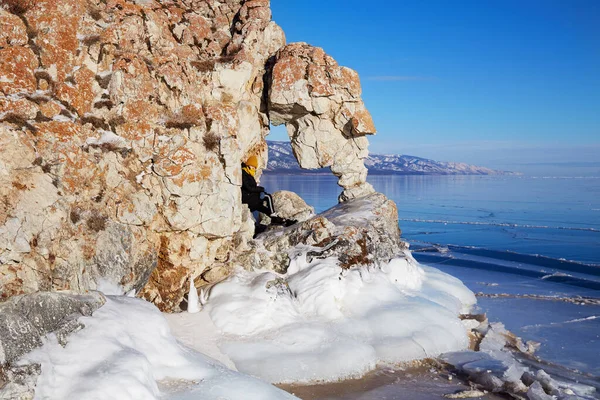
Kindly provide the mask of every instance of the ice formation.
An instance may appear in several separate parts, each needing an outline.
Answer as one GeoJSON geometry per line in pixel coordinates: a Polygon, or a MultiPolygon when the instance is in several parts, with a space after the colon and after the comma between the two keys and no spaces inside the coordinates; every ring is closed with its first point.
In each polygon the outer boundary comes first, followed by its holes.
{"type": "MultiPolygon", "coordinates": [[[[335,259],[307,261],[304,255],[297,256],[284,276],[268,271],[241,271],[213,288],[206,309],[214,325],[225,335],[220,341],[220,349],[234,363],[238,370],[274,383],[289,382],[329,381],[359,376],[381,364],[417,360],[467,348],[469,343],[467,331],[457,316],[462,312],[467,312],[475,302],[475,297],[460,281],[433,268],[419,265],[408,252],[384,265],[367,268],[342,269],[335,259]]],[[[199,323],[193,328],[188,324],[186,329],[202,329],[199,323]]]]}
{"type": "Polygon", "coordinates": [[[557,377],[552,377],[539,367],[558,369],[550,364],[545,365],[537,362],[527,364],[525,345],[519,338],[515,338],[504,327],[503,323],[493,323],[488,325],[486,320],[481,332],[485,335],[479,346],[479,351],[448,352],[440,358],[454,367],[457,372],[464,376],[477,387],[494,392],[502,392],[511,394],[515,397],[526,393],[528,399],[533,400],[564,399],[592,399],[597,398],[596,387],[584,383],[578,381],[584,375],[576,375],[573,371],[563,370],[557,377]],[[512,345],[522,356],[517,358],[510,349],[512,345]]]}
{"type": "Polygon", "coordinates": [[[200,307],[198,295],[196,288],[195,288],[193,279],[190,279],[190,287],[188,297],[188,304],[187,311],[190,313],[196,313],[200,311],[200,307]]]}
{"type": "Polygon", "coordinates": [[[214,360],[180,345],[172,335],[164,317],[155,306],[142,300],[123,296],[107,296],[107,303],[94,313],[92,317],[82,317],[79,321],[85,324],[85,329],[73,334],[64,348],[51,335],[44,345],[30,353],[20,361],[24,364],[30,362],[40,363],[42,372],[37,383],[35,399],[113,399],[126,400],[177,399],[238,399],[242,398],[267,399],[291,399],[296,397],[256,379],[231,370],[214,360]]]}

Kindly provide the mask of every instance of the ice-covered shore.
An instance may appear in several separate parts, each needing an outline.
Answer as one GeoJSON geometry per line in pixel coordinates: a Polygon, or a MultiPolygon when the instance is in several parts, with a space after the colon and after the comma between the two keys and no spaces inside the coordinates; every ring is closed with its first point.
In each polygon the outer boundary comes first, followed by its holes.
{"type": "Polygon", "coordinates": [[[163,314],[153,305],[143,300],[120,295],[106,296],[106,303],[91,315],[78,318],[86,327],[71,335],[64,348],[52,333],[42,346],[22,358],[20,364],[37,363],[42,366],[35,391],[36,399],[247,399],[282,399],[295,397],[269,383],[299,383],[333,381],[359,377],[378,367],[427,358],[437,358],[447,363],[447,368],[465,378],[476,389],[472,393],[503,392],[530,399],[592,399],[597,395],[593,385],[578,383],[576,377],[548,375],[539,363],[527,361],[528,347],[500,325],[458,318],[473,307],[475,296],[459,280],[434,268],[419,265],[406,250],[390,262],[374,266],[342,269],[334,259],[306,261],[305,253],[297,253],[286,274],[242,269],[201,296],[205,303],[203,311],[195,313],[163,314]],[[469,350],[469,339],[475,340],[478,351],[469,350]]]}
{"type": "MultiPolygon", "coordinates": [[[[204,287],[198,295],[190,279],[189,313],[162,314],[153,304],[124,295],[124,287],[107,284],[100,287],[107,296],[104,305],[77,318],[84,328],[62,339],[55,334],[48,335],[43,345],[22,357],[18,365],[41,365],[35,389],[35,399],[95,399],[99,398],[132,399],[281,399],[294,397],[271,384],[280,383],[329,382],[359,377],[381,366],[434,358],[444,361],[478,388],[543,399],[546,392],[567,399],[571,392],[589,398],[596,393],[593,387],[550,380],[539,367],[531,368],[516,360],[507,346],[509,334],[483,320],[466,316],[477,302],[474,294],[458,279],[437,269],[419,264],[398,237],[394,206],[383,195],[376,194],[340,205],[289,228],[279,228],[266,233],[252,244],[255,254],[278,255],[277,271],[252,267],[240,268],[218,284],[204,287]]],[[[515,340],[517,352],[527,351],[526,346],[515,340]]]]}
{"type": "Polygon", "coordinates": [[[124,400],[145,399],[192,399],[244,398],[285,399],[294,397],[259,380],[232,370],[204,355],[180,345],[172,334],[163,314],[153,305],[143,300],[122,296],[107,296],[106,303],[91,316],[79,318],[86,328],[71,335],[64,349],[52,335],[46,340],[44,345],[23,357],[21,363],[39,363],[42,369],[35,390],[35,399],[115,399],[124,400]],[[159,390],[159,384],[179,388],[169,382],[185,382],[186,390],[159,390]]]}
{"type": "Polygon", "coordinates": [[[456,279],[435,269],[419,266],[407,253],[405,258],[399,258],[379,267],[343,271],[333,260],[318,260],[309,264],[301,254],[284,276],[264,271],[241,271],[212,289],[208,304],[201,313],[163,315],[152,305],[142,300],[123,296],[107,296],[107,302],[91,316],[79,318],[86,328],[71,335],[64,349],[51,334],[44,345],[22,358],[21,363],[40,363],[41,370],[36,389],[36,399],[89,399],[98,398],[143,399],[164,398],[173,399],[254,398],[269,399],[292,398],[289,394],[249,375],[271,382],[303,382],[356,377],[372,369],[379,363],[391,363],[436,356],[444,352],[465,349],[468,345],[467,332],[457,315],[475,302],[474,295],[456,279]],[[194,347],[194,338],[200,337],[199,350],[221,359],[222,363],[178,343],[177,338],[194,347]]]}

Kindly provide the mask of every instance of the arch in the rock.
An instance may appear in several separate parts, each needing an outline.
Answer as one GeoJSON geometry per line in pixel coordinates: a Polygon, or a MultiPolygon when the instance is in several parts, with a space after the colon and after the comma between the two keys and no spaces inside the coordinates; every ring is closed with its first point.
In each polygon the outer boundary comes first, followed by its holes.
{"type": "Polygon", "coordinates": [[[349,68],[341,67],[321,49],[302,43],[292,43],[279,50],[268,69],[268,98],[267,105],[270,122],[274,127],[285,123],[295,156],[301,168],[314,169],[329,167],[334,175],[338,177],[338,184],[344,189],[339,198],[340,202],[374,192],[371,185],[366,182],[367,170],[363,161],[368,155],[368,142],[366,135],[376,133],[372,118],[361,100],[361,90],[358,74],[349,68]]]}

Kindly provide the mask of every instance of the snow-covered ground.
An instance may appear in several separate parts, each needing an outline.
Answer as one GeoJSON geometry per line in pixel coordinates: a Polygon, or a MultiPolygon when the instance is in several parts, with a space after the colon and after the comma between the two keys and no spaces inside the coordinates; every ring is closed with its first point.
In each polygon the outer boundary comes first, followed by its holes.
{"type": "Polygon", "coordinates": [[[335,380],[362,375],[381,363],[393,363],[440,355],[445,352],[465,349],[468,345],[467,332],[457,315],[468,310],[475,301],[473,294],[458,280],[435,269],[421,266],[408,254],[378,267],[342,270],[332,258],[308,263],[300,253],[285,276],[266,271],[241,271],[213,288],[202,312],[162,315],[151,303],[125,296],[108,296],[106,304],[89,317],[80,318],[86,328],[73,334],[64,348],[51,336],[42,347],[25,356],[21,361],[41,363],[42,369],[36,391],[36,399],[282,399],[294,397],[268,383],[335,380]]]}
{"type": "Polygon", "coordinates": [[[279,275],[269,271],[239,271],[236,275],[213,288],[204,311],[200,313],[168,316],[175,335],[188,345],[203,351],[206,338],[197,339],[206,334],[207,315],[217,329],[212,331],[223,336],[209,339],[216,343],[223,354],[216,357],[220,359],[228,358],[238,370],[274,383],[291,382],[329,381],[360,376],[382,363],[395,363],[433,357],[445,352],[468,348],[467,331],[457,316],[462,312],[467,312],[475,302],[474,296],[460,281],[435,269],[421,266],[407,253],[405,258],[398,258],[383,266],[345,270],[339,267],[334,259],[318,260],[308,263],[303,253],[293,260],[287,274],[279,275]]]}
{"type": "Polygon", "coordinates": [[[21,361],[40,363],[42,371],[35,392],[36,399],[75,399],[79,400],[92,399],[144,400],[159,399],[290,399],[295,397],[262,381],[234,371],[206,356],[183,346],[177,342],[161,312],[153,305],[143,300],[124,296],[107,296],[107,302],[90,317],[79,318],[86,328],[70,336],[68,344],[63,348],[51,335],[44,345],[25,356],[21,361]]]}
{"type": "MultiPolygon", "coordinates": [[[[532,358],[525,353],[511,353],[504,346],[528,347],[517,339],[512,343],[502,324],[479,325],[486,332],[477,352],[467,350],[469,343],[468,330],[478,323],[473,320],[460,321],[459,315],[474,309],[475,296],[461,281],[437,269],[418,264],[408,251],[384,265],[343,270],[334,259],[307,261],[304,252],[296,252],[287,274],[277,274],[270,271],[240,271],[200,295],[205,307],[197,313],[162,314],[150,303],[124,295],[108,295],[106,304],[89,317],[79,318],[86,328],[71,335],[64,349],[51,334],[43,346],[23,357],[21,363],[39,362],[42,367],[36,390],[36,399],[283,399],[295,397],[271,384],[331,382],[360,377],[376,369],[375,376],[385,374],[407,361],[439,357],[455,367],[458,374],[488,390],[526,393],[529,399],[551,399],[547,393],[555,392],[559,399],[596,398],[595,378],[532,358]]],[[[410,370],[392,381],[344,395],[330,394],[328,398],[368,398],[375,393],[394,397],[411,392],[423,399],[436,398],[442,393],[460,390],[461,386],[438,381],[445,378],[433,369],[425,369],[415,381],[410,370]],[[409,388],[398,389],[399,382],[408,382],[409,388]]],[[[110,285],[102,285],[107,294],[115,291],[110,285]]],[[[483,277],[465,277],[467,282],[483,277]]]]}

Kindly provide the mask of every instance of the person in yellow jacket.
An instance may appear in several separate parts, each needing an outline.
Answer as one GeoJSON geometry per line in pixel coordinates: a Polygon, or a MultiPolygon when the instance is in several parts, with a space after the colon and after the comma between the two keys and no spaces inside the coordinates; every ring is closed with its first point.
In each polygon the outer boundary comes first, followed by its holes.
{"type": "Polygon", "coordinates": [[[258,160],[256,156],[252,155],[242,165],[242,185],[241,189],[242,195],[242,203],[247,204],[252,212],[257,211],[270,217],[273,224],[279,224],[288,226],[296,223],[297,221],[285,219],[275,215],[275,213],[272,196],[266,192],[264,187],[258,185],[255,179],[256,168],[258,167],[258,160]]]}

